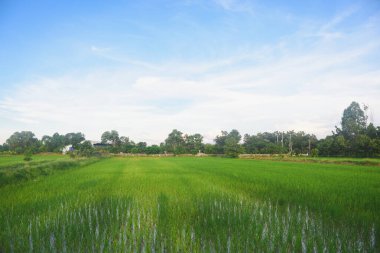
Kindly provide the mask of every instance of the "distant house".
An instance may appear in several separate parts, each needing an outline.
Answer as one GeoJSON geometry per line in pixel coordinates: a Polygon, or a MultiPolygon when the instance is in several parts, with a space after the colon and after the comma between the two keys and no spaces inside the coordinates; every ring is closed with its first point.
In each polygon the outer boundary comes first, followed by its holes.
{"type": "Polygon", "coordinates": [[[94,148],[105,148],[111,146],[111,144],[105,143],[98,142],[100,143],[96,143],[92,144],[94,148]]]}
{"type": "Polygon", "coordinates": [[[72,145],[69,145],[65,146],[62,150],[62,154],[66,154],[66,153],[74,150],[73,146],[72,145]]]}
{"type": "MultiPolygon", "coordinates": [[[[111,144],[109,143],[103,143],[100,141],[98,141],[88,140],[94,148],[103,148],[111,146],[111,144]]],[[[67,152],[74,151],[74,149],[72,145],[69,145],[65,146],[62,150],[62,154],[66,154],[67,152]]],[[[81,142],[81,145],[84,141],[88,141],[86,140],[85,140],[81,142]]]]}
{"type": "Polygon", "coordinates": [[[102,143],[101,141],[97,141],[89,140],[89,141],[92,145],[94,148],[103,148],[111,146],[111,144],[109,143],[102,143]]]}

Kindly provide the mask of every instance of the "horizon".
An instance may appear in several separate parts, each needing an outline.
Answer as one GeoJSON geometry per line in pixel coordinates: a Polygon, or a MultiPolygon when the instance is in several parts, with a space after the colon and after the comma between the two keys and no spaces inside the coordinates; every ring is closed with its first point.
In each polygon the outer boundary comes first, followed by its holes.
{"type": "Polygon", "coordinates": [[[134,3],[115,1],[113,5],[98,1],[89,1],[58,3],[46,0],[32,3],[5,1],[0,2],[0,39],[3,43],[0,52],[0,144],[16,131],[32,131],[38,138],[55,133],[83,132],[88,140],[98,140],[103,132],[115,129],[122,136],[128,136],[131,140],[146,142],[150,145],[161,143],[174,128],[186,134],[201,133],[206,143],[211,141],[223,130],[237,129],[241,134],[294,130],[314,134],[320,139],[331,133],[340,123],[343,111],[353,100],[369,106],[368,122],[380,126],[380,26],[380,2],[373,0],[359,1],[283,2],[259,3],[252,1],[225,0],[205,1],[196,0],[174,1],[145,1],[134,3]]]}

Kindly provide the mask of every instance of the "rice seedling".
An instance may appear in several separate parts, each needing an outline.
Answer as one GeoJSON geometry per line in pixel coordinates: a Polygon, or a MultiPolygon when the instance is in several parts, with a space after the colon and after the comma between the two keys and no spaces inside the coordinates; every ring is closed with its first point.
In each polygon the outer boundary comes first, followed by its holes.
{"type": "Polygon", "coordinates": [[[378,168],[354,166],[309,164],[303,166],[299,163],[260,161],[247,161],[213,158],[111,158],[74,170],[69,170],[38,180],[0,187],[0,252],[7,252],[378,252],[378,232],[379,218],[376,213],[379,209],[378,188],[373,187],[379,178],[378,168]],[[336,185],[330,185],[328,178],[343,174],[342,178],[333,178],[336,185]],[[350,187],[340,181],[350,180],[350,187]],[[350,205],[351,210],[343,209],[350,205]]]}

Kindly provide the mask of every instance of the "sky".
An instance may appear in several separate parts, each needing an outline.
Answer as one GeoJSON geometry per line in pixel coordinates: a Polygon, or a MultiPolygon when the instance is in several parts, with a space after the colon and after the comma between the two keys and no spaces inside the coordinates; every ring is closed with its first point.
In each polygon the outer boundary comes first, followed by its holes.
{"type": "Polygon", "coordinates": [[[0,143],[4,142],[15,131],[31,130],[38,138],[55,133],[83,132],[89,140],[99,140],[102,133],[113,129],[135,141],[145,141],[149,144],[157,144],[163,141],[173,128],[189,134],[201,133],[207,142],[211,142],[223,130],[238,129],[243,135],[267,131],[304,131],[322,138],[339,126],[343,111],[353,101],[368,105],[369,121],[380,126],[380,0],[308,1],[191,0],[113,1],[96,0],[88,1],[62,1],[48,0],[34,1],[0,0],[0,143]]]}

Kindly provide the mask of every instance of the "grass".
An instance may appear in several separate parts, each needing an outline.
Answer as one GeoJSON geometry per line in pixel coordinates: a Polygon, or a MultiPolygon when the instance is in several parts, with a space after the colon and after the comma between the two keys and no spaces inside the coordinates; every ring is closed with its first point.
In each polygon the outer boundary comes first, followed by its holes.
{"type": "Polygon", "coordinates": [[[39,180],[0,186],[0,252],[71,252],[75,251],[116,252],[260,252],[264,251],[295,252],[317,251],[342,252],[375,252],[379,250],[380,212],[380,168],[375,166],[358,166],[348,165],[213,158],[176,157],[168,158],[128,158],[114,157],[72,170],[61,171],[39,180]]]}
{"type": "MultiPolygon", "coordinates": [[[[24,155],[0,155],[0,168],[6,167],[9,166],[13,166],[21,164],[25,164],[24,157],[24,155]]],[[[38,162],[53,161],[59,159],[65,159],[68,157],[63,155],[57,154],[39,154],[37,155],[32,155],[32,162],[38,162]]]]}
{"type": "Polygon", "coordinates": [[[363,158],[341,157],[319,157],[297,156],[281,156],[271,155],[265,156],[245,154],[240,158],[245,159],[265,160],[282,161],[300,162],[307,163],[305,162],[316,163],[338,164],[355,165],[361,165],[380,166],[380,158],[363,158]]]}
{"type": "Polygon", "coordinates": [[[91,159],[85,158],[70,159],[68,156],[56,155],[48,155],[41,155],[35,156],[33,160],[27,162],[19,160],[23,159],[19,156],[11,157],[13,156],[4,156],[0,157],[0,161],[2,161],[0,167],[0,186],[18,182],[38,178],[36,177],[50,175],[57,172],[57,170],[63,170],[71,168],[78,167],[97,161],[96,157],[91,159]]]}

